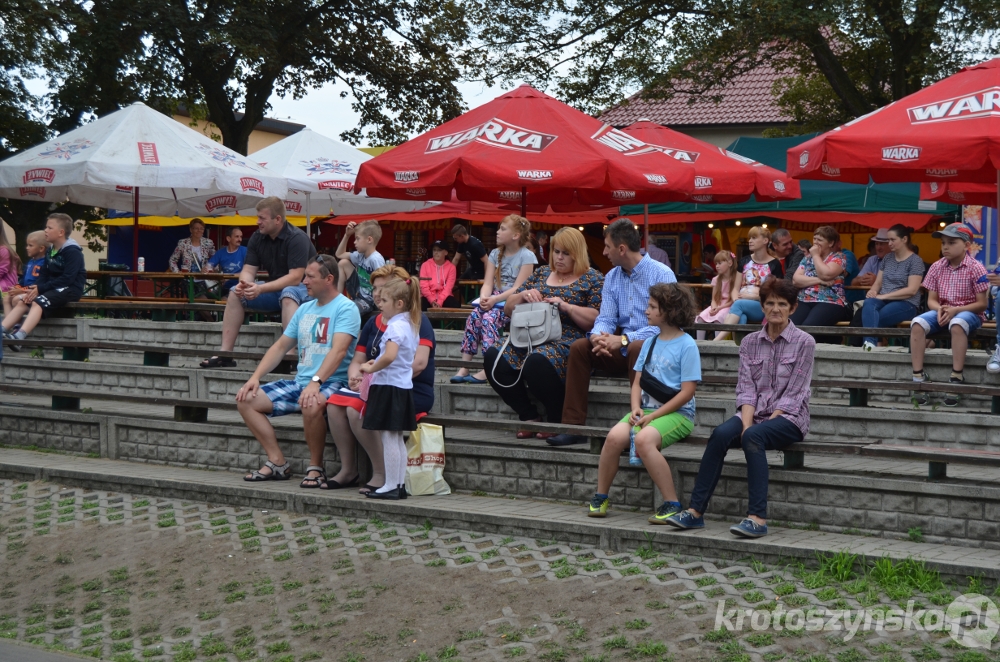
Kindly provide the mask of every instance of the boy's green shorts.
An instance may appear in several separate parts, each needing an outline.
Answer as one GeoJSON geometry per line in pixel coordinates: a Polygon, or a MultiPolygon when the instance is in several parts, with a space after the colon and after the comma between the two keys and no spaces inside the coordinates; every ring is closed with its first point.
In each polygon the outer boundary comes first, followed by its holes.
{"type": "MultiPolygon", "coordinates": [[[[661,439],[661,449],[665,448],[689,435],[693,429],[693,423],[680,413],[674,412],[653,420],[647,427],[652,427],[660,433],[661,439]]],[[[631,413],[625,415],[621,422],[628,424],[631,413]]],[[[649,414],[656,410],[648,409],[644,409],[644,414],[649,414]]]]}

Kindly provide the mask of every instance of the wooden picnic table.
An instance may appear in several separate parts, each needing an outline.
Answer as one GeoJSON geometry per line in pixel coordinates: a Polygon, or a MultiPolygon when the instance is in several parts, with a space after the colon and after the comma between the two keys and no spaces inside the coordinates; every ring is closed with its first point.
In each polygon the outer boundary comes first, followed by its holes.
{"type": "MultiPolygon", "coordinates": [[[[157,291],[156,286],[156,281],[174,283],[186,282],[187,303],[195,303],[194,283],[200,280],[221,282],[238,278],[238,274],[226,274],[215,272],[162,272],[100,271],[87,271],[87,279],[95,281],[95,285],[85,291],[85,295],[92,293],[101,298],[107,297],[109,289],[108,280],[112,278],[130,279],[134,276],[140,279],[152,281],[154,285],[154,296],[160,297],[169,289],[169,285],[157,291]]],[[[267,272],[259,272],[255,278],[267,277],[267,272]]],[[[133,295],[139,294],[134,291],[133,295]]]]}

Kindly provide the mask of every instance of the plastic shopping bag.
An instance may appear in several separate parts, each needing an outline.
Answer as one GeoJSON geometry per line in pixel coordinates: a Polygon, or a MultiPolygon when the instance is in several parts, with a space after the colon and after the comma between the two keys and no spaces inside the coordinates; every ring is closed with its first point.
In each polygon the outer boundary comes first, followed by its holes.
{"type": "Polygon", "coordinates": [[[412,431],[406,445],[408,454],[406,478],[406,491],[412,495],[446,495],[451,493],[451,488],[443,477],[445,462],[445,446],[442,426],[419,423],[416,431],[412,431]]]}

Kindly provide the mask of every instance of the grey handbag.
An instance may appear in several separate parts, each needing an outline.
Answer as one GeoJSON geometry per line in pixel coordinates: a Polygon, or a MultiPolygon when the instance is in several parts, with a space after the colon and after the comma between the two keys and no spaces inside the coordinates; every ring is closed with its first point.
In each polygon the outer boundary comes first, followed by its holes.
{"type": "MultiPolygon", "coordinates": [[[[547,302],[519,303],[511,317],[509,333],[498,355],[498,362],[509,343],[517,348],[527,349],[529,356],[534,348],[548,342],[560,339],[562,335],[562,326],[558,307],[547,302]]],[[[496,362],[491,373],[493,377],[493,382],[499,386],[509,388],[517,384],[523,371],[524,362],[514,383],[510,385],[499,384],[495,377],[496,362]]]]}

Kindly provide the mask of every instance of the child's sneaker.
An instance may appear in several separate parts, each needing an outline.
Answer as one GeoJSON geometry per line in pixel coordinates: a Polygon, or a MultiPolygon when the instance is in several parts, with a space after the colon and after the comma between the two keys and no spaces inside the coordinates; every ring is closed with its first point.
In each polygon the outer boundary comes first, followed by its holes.
{"type": "Polygon", "coordinates": [[[590,517],[606,517],[608,511],[610,506],[608,497],[595,494],[590,503],[588,515],[590,517]]]}
{"type": "Polygon", "coordinates": [[[865,341],[862,346],[863,351],[870,352],[875,348],[875,345],[869,341],[865,341]]]}
{"type": "Polygon", "coordinates": [[[21,346],[16,344],[10,344],[19,339],[11,333],[6,333],[2,335],[4,339],[11,342],[6,344],[6,347],[12,351],[17,352],[21,352],[21,346]]]}
{"type": "Polygon", "coordinates": [[[995,374],[1000,373],[1000,344],[998,344],[987,364],[986,369],[988,373],[995,374]]]}
{"type": "MultiPolygon", "coordinates": [[[[946,393],[944,397],[943,404],[948,407],[954,407],[958,405],[960,401],[960,394],[954,393],[946,393]]],[[[953,376],[950,378],[949,383],[954,384],[964,384],[964,377],[956,377],[953,372],[953,376]]]]}
{"type": "Polygon", "coordinates": [[[655,514],[648,518],[648,522],[654,524],[667,524],[668,519],[678,514],[683,510],[683,506],[678,502],[664,501],[658,509],[655,514]]]}
{"type": "MultiPolygon", "coordinates": [[[[914,391],[912,397],[914,404],[922,406],[929,404],[929,394],[925,392],[914,391]]],[[[921,371],[913,373],[913,381],[916,383],[920,383],[931,382],[923,369],[921,371]]]]}

